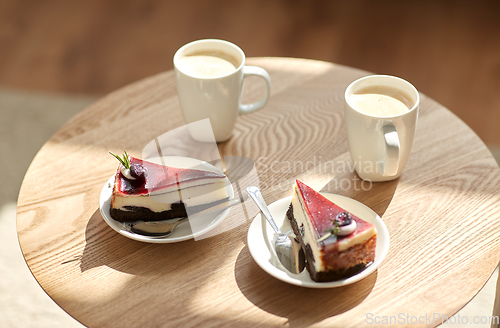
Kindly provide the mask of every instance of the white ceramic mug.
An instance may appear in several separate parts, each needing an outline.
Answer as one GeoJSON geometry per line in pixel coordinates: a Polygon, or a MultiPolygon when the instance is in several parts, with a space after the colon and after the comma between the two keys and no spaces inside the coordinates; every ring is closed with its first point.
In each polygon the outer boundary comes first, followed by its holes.
{"type": "Polygon", "coordinates": [[[415,133],[417,123],[419,106],[419,93],[413,85],[401,78],[385,75],[371,75],[359,79],[351,83],[345,91],[345,118],[349,148],[351,156],[356,171],[362,180],[380,181],[394,180],[400,176],[406,163],[410,153],[415,133]],[[371,87],[387,87],[402,91],[409,99],[408,110],[401,114],[389,116],[375,116],[366,114],[353,107],[353,94],[371,87]]]}
{"type": "MultiPolygon", "coordinates": [[[[247,114],[262,108],[268,101],[270,93],[270,76],[263,68],[252,66],[245,66],[245,54],[239,47],[227,41],[212,39],[194,41],[183,46],[176,53],[173,60],[179,100],[185,122],[190,123],[204,119],[209,117],[216,142],[228,141],[232,133],[238,114],[247,114]],[[228,59],[233,64],[235,69],[226,74],[207,77],[191,72],[185,61],[186,57],[209,53],[214,54],[222,54],[221,57],[228,59]],[[265,80],[265,96],[260,100],[251,104],[241,104],[241,98],[243,87],[243,79],[249,76],[259,76],[265,80]]],[[[211,135],[205,131],[190,129],[191,136],[198,141],[203,141],[211,135]]]]}

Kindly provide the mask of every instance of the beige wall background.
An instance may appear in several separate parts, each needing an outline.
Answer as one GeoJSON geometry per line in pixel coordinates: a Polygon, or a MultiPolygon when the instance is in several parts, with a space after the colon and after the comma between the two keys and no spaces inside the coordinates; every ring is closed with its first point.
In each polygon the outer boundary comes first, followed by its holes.
{"type": "Polygon", "coordinates": [[[440,0],[433,1],[361,0],[340,1],[322,0],[222,0],[200,1],[145,0],[137,1],[105,0],[73,1],[54,0],[50,1],[0,0],[0,85],[25,90],[47,91],[68,94],[102,95],[141,78],[172,68],[173,53],[183,44],[199,38],[219,38],[229,40],[241,46],[248,56],[277,56],[311,58],[356,67],[375,73],[396,75],[409,80],[422,92],[449,108],[473,128],[486,143],[500,146],[500,131],[497,127],[500,117],[500,1],[440,0]]]}

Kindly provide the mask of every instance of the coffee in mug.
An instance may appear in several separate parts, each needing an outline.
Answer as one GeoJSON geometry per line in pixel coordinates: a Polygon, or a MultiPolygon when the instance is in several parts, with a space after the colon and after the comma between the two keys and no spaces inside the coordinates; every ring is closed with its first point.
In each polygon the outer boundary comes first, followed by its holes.
{"type": "Polygon", "coordinates": [[[361,78],[351,83],[345,91],[345,120],[350,154],[356,171],[362,180],[379,181],[394,180],[400,176],[407,161],[410,153],[416,129],[419,106],[419,94],[415,87],[408,82],[400,78],[386,75],[373,75],[361,78]]]}
{"type": "Polygon", "coordinates": [[[350,102],[356,110],[371,116],[384,117],[396,116],[407,112],[411,109],[412,101],[410,96],[401,90],[392,87],[384,86],[370,86],[354,92],[351,96],[350,102]]]}
{"type": "Polygon", "coordinates": [[[250,113],[261,108],[267,103],[270,93],[270,76],[263,68],[245,65],[245,54],[240,48],[232,43],[222,40],[208,39],[195,41],[187,44],[180,48],[174,56],[175,75],[179,100],[184,119],[188,126],[190,134],[195,140],[209,142],[215,138],[218,143],[230,139],[238,115],[250,113]],[[249,76],[257,76],[265,80],[265,96],[260,100],[251,104],[241,104],[241,98],[243,87],[243,79],[249,76]],[[196,125],[188,124],[209,118],[212,130],[208,131],[191,128],[196,125]]]}
{"type": "Polygon", "coordinates": [[[200,52],[198,53],[194,53],[189,55],[181,56],[178,61],[178,69],[187,74],[197,78],[216,78],[231,74],[236,71],[238,64],[236,59],[225,53],[221,52],[200,52]]]}

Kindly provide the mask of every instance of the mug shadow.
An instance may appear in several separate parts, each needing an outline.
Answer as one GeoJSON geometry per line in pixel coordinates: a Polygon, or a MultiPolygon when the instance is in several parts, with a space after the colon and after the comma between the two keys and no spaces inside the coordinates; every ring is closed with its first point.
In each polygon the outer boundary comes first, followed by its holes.
{"type": "Polygon", "coordinates": [[[89,219],[85,232],[85,247],[80,259],[80,269],[82,273],[95,267],[106,266],[118,271],[135,275],[144,275],[148,276],[165,275],[176,270],[176,268],[181,267],[186,270],[195,270],[201,263],[206,262],[200,249],[213,248],[217,249],[216,245],[217,241],[214,237],[198,240],[192,239],[176,243],[162,244],[146,243],[133,240],[121,235],[109,227],[104,220],[98,208],[89,219]]]}
{"type": "Polygon", "coordinates": [[[372,182],[363,180],[354,172],[348,172],[337,175],[327,183],[320,191],[338,194],[354,199],[364,204],[370,208],[382,218],[393,197],[397,188],[399,182],[399,178],[391,181],[383,182],[372,182]],[[349,182],[349,188],[344,187],[346,181],[349,182]]]}
{"type": "Polygon", "coordinates": [[[243,295],[254,305],[267,312],[288,319],[289,327],[304,327],[345,312],[360,304],[370,293],[374,286],[377,279],[377,271],[366,278],[350,285],[335,288],[333,293],[331,288],[323,289],[308,288],[291,285],[274,278],[261,269],[251,257],[248,246],[245,246],[238,255],[234,271],[236,282],[243,295]]]}

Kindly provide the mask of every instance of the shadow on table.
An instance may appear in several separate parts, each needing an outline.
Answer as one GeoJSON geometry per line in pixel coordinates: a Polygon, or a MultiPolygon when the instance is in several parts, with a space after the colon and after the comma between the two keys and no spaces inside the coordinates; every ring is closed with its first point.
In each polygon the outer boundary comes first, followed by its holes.
{"type": "Polygon", "coordinates": [[[238,287],[245,297],[256,306],[267,312],[288,319],[289,327],[301,327],[308,326],[325,319],[348,311],[360,303],[369,295],[375,284],[377,277],[377,271],[360,281],[350,285],[336,288],[318,289],[308,288],[291,285],[274,278],[261,269],[252,259],[247,245],[239,254],[235,266],[235,276],[238,287]]]}
{"type": "Polygon", "coordinates": [[[195,250],[216,247],[217,239],[213,238],[209,238],[196,241],[193,239],[181,242],[168,244],[158,244],[146,243],[133,240],[119,234],[109,227],[103,219],[99,209],[97,209],[91,217],[88,222],[85,233],[86,244],[80,260],[80,268],[82,272],[101,266],[107,266],[115,270],[135,275],[165,275],[174,271],[180,266],[187,270],[191,269],[196,270],[200,262],[204,262],[201,252],[195,250]],[[148,265],[143,265],[146,258],[148,265]]]}
{"type": "Polygon", "coordinates": [[[358,201],[369,207],[381,217],[383,216],[391,201],[395,193],[399,180],[400,179],[384,182],[370,182],[361,180],[356,173],[351,172],[337,176],[328,182],[320,191],[333,193],[349,197],[358,201]],[[348,188],[344,188],[347,186],[347,182],[349,182],[348,188]]]}
{"type": "Polygon", "coordinates": [[[86,244],[81,258],[80,265],[81,273],[93,268],[105,265],[112,267],[120,271],[136,274],[138,272],[130,272],[131,266],[121,263],[120,260],[126,257],[144,247],[140,242],[130,240],[118,234],[107,225],[102,216],[98,208],[89,219],[85,232],[86,244]]]}

